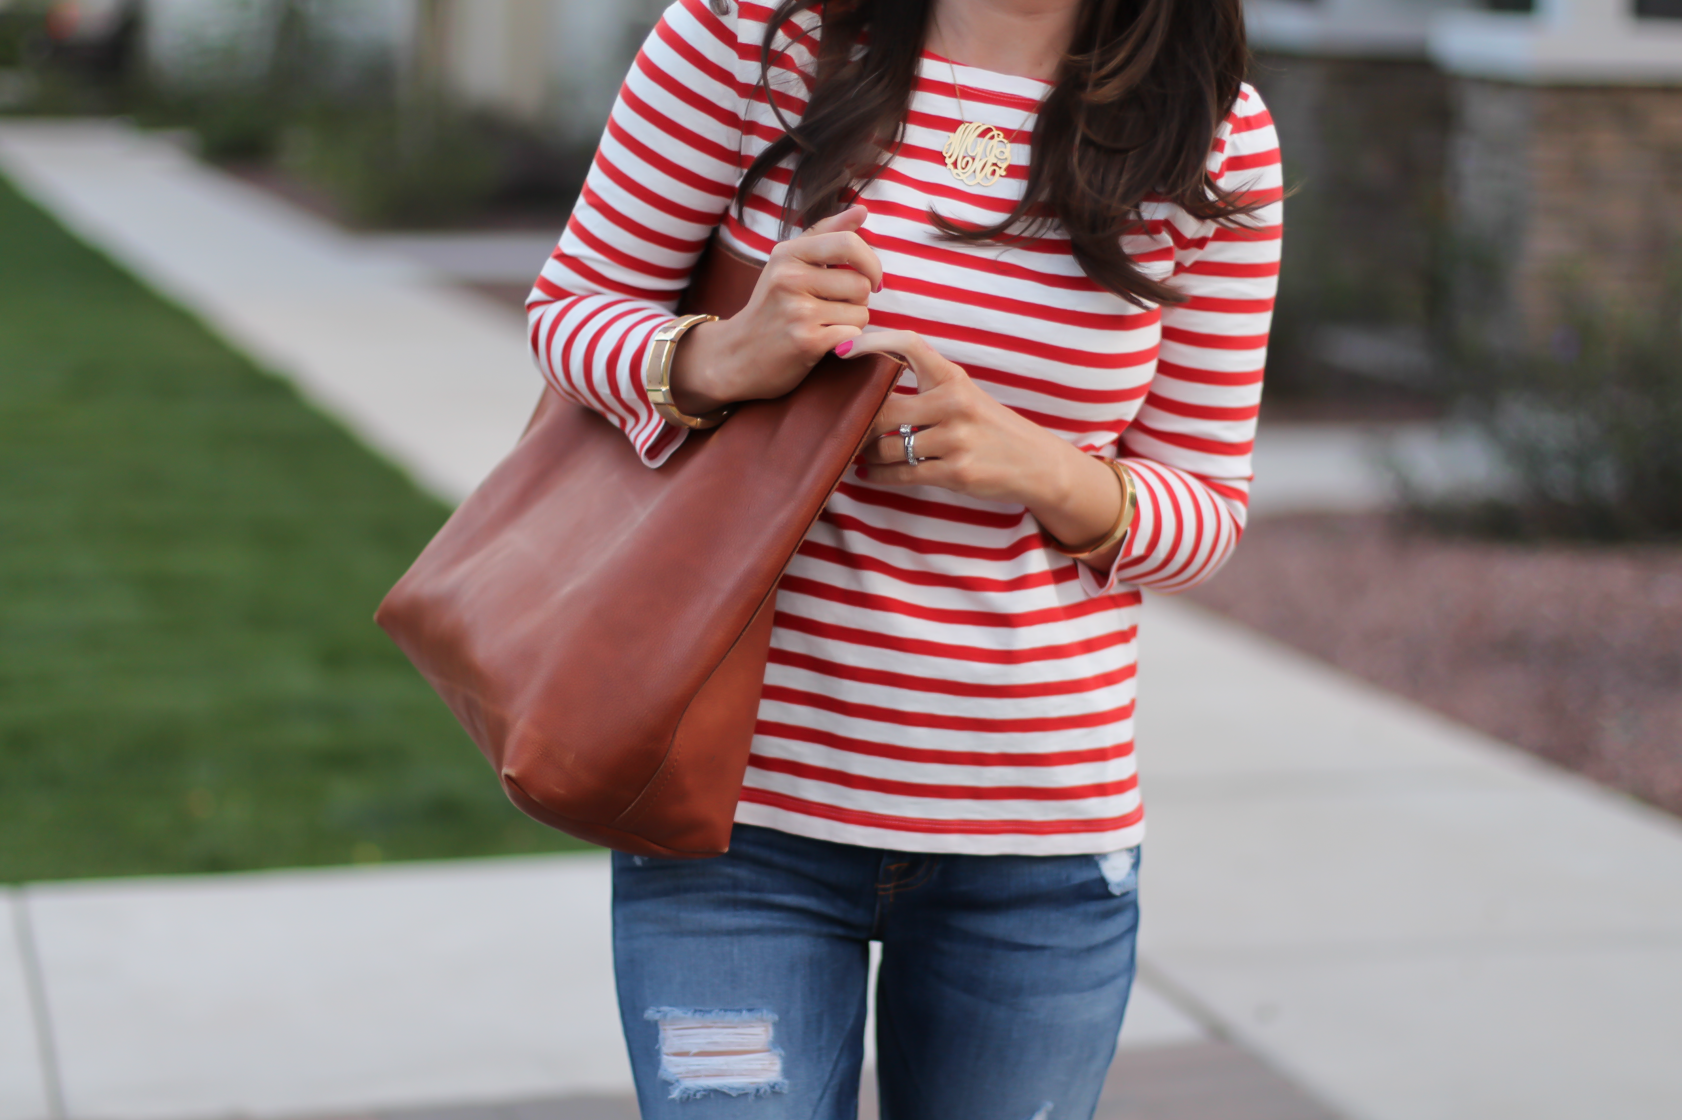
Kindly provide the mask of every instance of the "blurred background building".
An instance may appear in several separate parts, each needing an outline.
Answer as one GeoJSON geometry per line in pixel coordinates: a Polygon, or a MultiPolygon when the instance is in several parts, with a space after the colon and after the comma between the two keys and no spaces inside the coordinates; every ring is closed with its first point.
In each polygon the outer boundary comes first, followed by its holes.
{"type": "MultiPolygon", "coordinates": [[[[1631,310],[1658,299],[1682,229],[1682,0],[1248,0],[1258,82],[1279,121],[1297,197],[1279,334],[1279,390],[1345,377],[1418,382],[1432,365],[1433,331],[1506,349],[1545,341],[1586,300],[1631,310]]],[[[52,34],[63,50],[108,67],[129,66],[161,90],[184,95],[284,79],[302,65],[309,83],[346,83],[380,72],[398,97],[440,92],[459,110],[495,118],[576,156],[593,141],[641,36],[664,5],[659,0],[82,0],[48,5],[52,34]],[[300,64],[301,36],[306,25],[310,57],[300,64]]],[[[44,7],[14,0],[0,8],[44,7]]]]}
{"type": "Polygon", "coordinates": [[[386,64],[398,75],[437,81],[464,103],[541,127],[569,141],[593,135],[608,110],[625,66],[664,5],[654,0],[471,0],[91,0],[59,5],[61,29],[72,38],[91,42],[122,34],[131,21],[143,67],[152,78],[175,89],[234,83],[261,71],[284,36],[288,19],[303,18],[319,38],[355,64],[386,64]]]}
{"type": "Polygon", "coordinates": [[[1432,326],[1457,328],[1507,348],[1541,341],[1573,313],[1570,299],[1629,309],[1658,303],[1682,230],[1682,5],[1675,0],[1501,0],[1473,6],[1424,0],[1250,0],[1252,40],[1259,56],[1255,79],[1270,101],[1299,193],[1286,250],[1302,265],[1284,269],[1287,365],[1311,377],[1326,370],[1409,380],[1429,369],[1432,326]]]}

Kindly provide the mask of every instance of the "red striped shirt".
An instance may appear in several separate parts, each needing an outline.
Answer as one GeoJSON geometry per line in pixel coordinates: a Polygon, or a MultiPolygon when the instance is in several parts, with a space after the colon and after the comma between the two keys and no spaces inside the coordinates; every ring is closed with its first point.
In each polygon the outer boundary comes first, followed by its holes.
{"type": "MultiPolygon", "coordinates": [[[[992,223],[1020,198],[1031,158],[1032,111],[1048,87],[1035,80],[956,66],[964,112],[960,113],[947,61],[926,55],[909,110],[903,147],[861,198],[872,211],[863,233],[884,262],[887,288],[871,298],[872,328],[916,329],[1003,403],[1094,454],[1125,457],[1138,480],[1139,517],[1112,572],[1097,573],[1048,549],[1027,510],[935,489],[889,490],[852,475],[842,483],[782,580],[758,729],[737,819],[805,835],[905,850],[1037,854],[1113,851],[1139,842],[1144,826],[1132,745],[1139,588],[1176,592],[1209,577],[1229,557],[1242,532],[1265,349],[1278,271],[1281,182],[1276,131],[1256,92],[1247,86],[1211,148],[1208,167],[1222,187],[1267,202],[1247,230],[1216,227],[1159,200],[1145,203],[1145,231],[1124,243],[1137,262],[1190,297],[1181,306],[1136,308],[1086,278],[1057,226],[1022,244],[978,246],[944,240],[928,218],[931,207],[955,223],[992,223]],[[985,190],[957,183],[940,160],[946,133],[963,119],[983,121],[1016,138],[1010,174],[985,190]]],[[[679,0],[667,12],[630,71],[573,218],[528,302],[536,361],[558,390],[616,422],[655,468],[685,436],[658,419],[640,388],[651,335],[666,320],[715,226],[735,248],[762,259],[776,242],[787,172],[767,177],[740,221],[727,209],[744,168],[783,128],[757,85],[766,6],[740,2],[721,16],[704,0],[679,0]]],[[[772,80],[777,108],[793,120],[805,107],[817,16],[783,27],[772,80]]]]}

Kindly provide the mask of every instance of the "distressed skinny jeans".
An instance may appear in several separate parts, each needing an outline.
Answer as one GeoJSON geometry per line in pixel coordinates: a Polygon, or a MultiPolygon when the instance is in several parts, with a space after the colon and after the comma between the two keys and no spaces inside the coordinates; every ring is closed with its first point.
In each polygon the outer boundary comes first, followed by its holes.
{"type": "Polygon", "coordinates": [[[738,824],[727,856],[689,862],[614,854],[614,952],[619,1004],[644,1120],[855,1120],[863,1050],[869,941],[883,943],[877,990],[878,1081],[883,1120],[1090,1120],[1112,1058],[1135,969],[1137,855],[1028,857],[916,854],[844,845],[738,824]]]}

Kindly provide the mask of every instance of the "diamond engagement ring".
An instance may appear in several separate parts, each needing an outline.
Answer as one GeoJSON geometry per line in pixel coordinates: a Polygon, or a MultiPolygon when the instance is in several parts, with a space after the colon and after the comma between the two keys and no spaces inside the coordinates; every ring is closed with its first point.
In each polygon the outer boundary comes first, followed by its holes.
{"type": "Polygon", "coordinates": [[[911,424],[902,424],[899,428],[899,433],[902,438],[906,460],[909,465],[916,466],[923,460],[916,455],[915,446],[916,432],[911,424]]]}

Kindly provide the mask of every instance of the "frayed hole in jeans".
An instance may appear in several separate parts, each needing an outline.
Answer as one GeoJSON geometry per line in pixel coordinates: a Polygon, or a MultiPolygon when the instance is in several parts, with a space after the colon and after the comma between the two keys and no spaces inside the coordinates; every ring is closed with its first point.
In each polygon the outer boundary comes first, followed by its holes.
{"type": "Polygon", "coordinates": [[[773,1026],[777,1016],[767,1010],[727,1011],[650,1008],[644,1016],[659,1026],[660,1078],[672,1084],[671,1098],[684,1099],[714,1093],[733,1095],[759,1095],[786,1090],[781,1052],[773,1044],[773,1026]]]}
{"type": "Polygon", "coordinates": [[[1096,857],[1097,864],[1112,894],[1119,897],[1136,890],[1138,883],[1138,848],[1134,847],[1096,857]]]}

